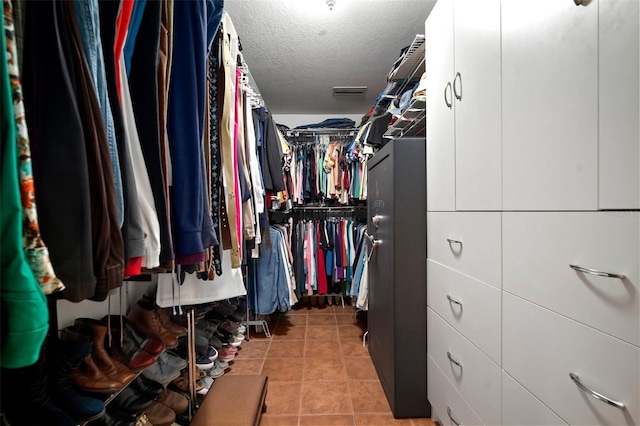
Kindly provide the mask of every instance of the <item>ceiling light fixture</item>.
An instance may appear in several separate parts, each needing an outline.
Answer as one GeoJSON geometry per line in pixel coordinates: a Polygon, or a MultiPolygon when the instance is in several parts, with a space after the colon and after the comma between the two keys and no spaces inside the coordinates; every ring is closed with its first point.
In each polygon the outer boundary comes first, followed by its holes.
{"type": "Polygon", "coordinates": [[[329,8],[329,10],[333,10],[334,5],[335,7],[336,1],[337,0],[326,0],[326,3],[329,8]]]}

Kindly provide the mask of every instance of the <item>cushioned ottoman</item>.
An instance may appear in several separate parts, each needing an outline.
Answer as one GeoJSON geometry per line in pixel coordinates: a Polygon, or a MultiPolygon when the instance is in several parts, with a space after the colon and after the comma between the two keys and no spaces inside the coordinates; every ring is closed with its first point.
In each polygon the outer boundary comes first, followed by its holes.
{"type": "Polygon", "coordinates": [[[225,425],[235,425],[258,426],[261,414],[266,411],[265,401],[267,390],[267,376],[229,376],[225,375],[215,380],[189,425],[194,426],[225,425]]]}

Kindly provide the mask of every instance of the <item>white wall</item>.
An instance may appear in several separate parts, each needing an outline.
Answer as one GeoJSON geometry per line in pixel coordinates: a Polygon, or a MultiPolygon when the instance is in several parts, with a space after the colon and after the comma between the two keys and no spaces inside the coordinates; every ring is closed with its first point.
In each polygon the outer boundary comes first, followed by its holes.
{"type": "Polygon", "coordinates": [[[338,114],[334,115],[316,114],[272,114],[273,118],[277,124],[282,124],[292,128],[301,125],[319,123],[330,118],[347,118],[355,121],[357,127],[358,126],[364,114],[338,114]]]}
{"type": "Polygon", "coordinates": [[[130,307],[134,304],[141,298],[143,294],[154,295],[157,284],[157,276],[152,275],[152,281],[148,282],[124,282],[122,289],[115,289],[111,291],[108,299],[102,302],[98,302],[86,300],[76,303],[65,300],[57,300],[58,328],[62,329],[73,324],[75,318],[87,318],[100,319],[109,313],[117,315],[121,313],[126,316],[130,307]],[[120,312],[120,291],[122,291],[123,308],[120,312]],[[128,298],[126,289],[128,286],[128,298]],[[109,309],[109,299],[110,301],[110,312],[109,309]]]}

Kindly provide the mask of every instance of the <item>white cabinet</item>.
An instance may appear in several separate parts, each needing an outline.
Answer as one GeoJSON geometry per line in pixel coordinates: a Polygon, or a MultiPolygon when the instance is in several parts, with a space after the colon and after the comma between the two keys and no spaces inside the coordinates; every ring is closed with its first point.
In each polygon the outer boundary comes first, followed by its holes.
{"type": "Polygon", "coordinates": [[[503,289],[514,294],[636,345],[640,345],[640,232],[636,212],[585,212],[503,212],[503,254],[504,264],[503,289]],[[620,276],[598,276],[596,271],[620,276]]]}
{"type": "Polygon", "coordinates": [[[501,146],[501,101],[500,24],[500,0],[454,0],[454,13],[455,75],[451,76],[454,95],[455,129],[455,186],[456,210],[500,210],[502,205],[501,146]]]}
{"type": "Polygon", "coordinates": [[[482,422],[468,403],[449,381],[434,361],[428,356],[427,363],[427,373],[429,378],[428,385],[428,393],[432,408],[432,417],[437,417],[442,425],[450,425],[454,426],[465,425],[482,425],[482,422]]]}
{"type": "Polygon", "coordinates": [[[503,371],[502,374],[502,424],[515,426],[518,425],[536,426],[543,425],[551,426],[562,425],[568,424],[526,389],[514,380],[510,375],[503,371]]]}
{"type": "Polygon", "coordinates": [[[428,345],[430,356],[436,363],[454,386],[473,408],[476,413],[485,424],[492,425],[501,424],[501,370],[499,366],[485,355],[461,334],[448,324],[434,311],[429,309],[427,313],[427,326],[428,345]]]}
{"type": "Polygon", "coordinates": [[[426,60],[427,92],[434,95],[427,96],[427,186],[427,202],[429,211],[478,210],[501,210],[501,112],[500,95],[501,85],[500,62],[500,0],[439,0],[426,23],[425,38],[438,43],[426,43],[426,60]]]}
{"type": "Polygon", "coordinates": [[[503,293],[503,369],[534,394],[569,424],[590,425],[627,425],[640,423],[640,348],[624,342],[517,297],[503,293]],[[625,406],[620,408],[595,398],[588,389],[625,406]],[[574,382],[569,374],[574,374],[579,383],[574,382]]]}
{"type": "Polygon", "coordinates": [[[495,212],[427,212],[427,249],[428,257],[453,269],[494,287],[498,289],[502,288],[501,281],[501,213],[495,212]]]}
{"type": "Polygon", "coordinates": [[[429,398],[443,423],[494,424],[640,424],[640,0],[440,0],[426,22],[427,74],[430,79],[427,94],[427,273],[429,398]],[[588,388],[624,405],[624,409],[595,398],[588,388]],[[500,387],[500,420],[493,404],[496,386],[500,387]],[[458,366],[446,356],[447,351],[467,369],[457,370],[458,366]],[[503,373],[497,385],[496,367],[503,373]],[[471,375],[483,368],[486,374],[471,375]]]}
{"type": "Polygon", "coordinates": [[[640,2],[624,0],[601,0],[599,6],[599,209],[640,209],[640,182],[639,161],[640,152],[639,63],[639,33],[640,19],[639,14],[640,2]]]}
{"type": "Polygon", "coordinates": [[[598,1],[584,2],[585,6],[578,6],[571,0],[502,0],[502,56],[503,210],[593,210],[598,208],[598,1]]]}
{"type": "Polygon", "coordinates": [[[453,54],[453,0],[441,0],[435,5],[425,26],[425,40],[437,40],[437,44],[433,42],[425,44],[425,69],[427,80],[427,209],[434,211],[455,211],[455,158],[453,102],[454,96],[451,81],[454,73],[453,54]]]}

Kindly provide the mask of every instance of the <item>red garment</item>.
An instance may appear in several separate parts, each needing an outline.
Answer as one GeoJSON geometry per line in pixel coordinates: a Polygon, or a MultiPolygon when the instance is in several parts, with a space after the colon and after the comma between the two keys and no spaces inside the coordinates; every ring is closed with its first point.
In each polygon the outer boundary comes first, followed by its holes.
{"type": "Polygon", "coordinates": [[[326,294],[328,291],[328,286],[326,273],[325,260],[324,250],[320,247],[321,235],[320,225],[316,222],[317,250],[317,254],[316,258],[317,262],[317,284],[318,294],[326,294]]]}
{"type": "Polygon", "coordinates": [[[133,258],[130,258],[124,270],[123,276],[128,277],[140,275],[142,274],[141,268],[142,262],[143,257],[137,257],[133,258]]]}
{"type": "MultiPolygon", "coordinates": [[[[116,30],[114,48],[115,66],[118,67],[126,39],[127,34],[134,5],[134,0],[122,0],[121,9],[116,21],[116,30]]],[[[122,103],[120,73],[116,71],[115,75],[116,79],[116,84],[120,103],[122,103]]]]}

